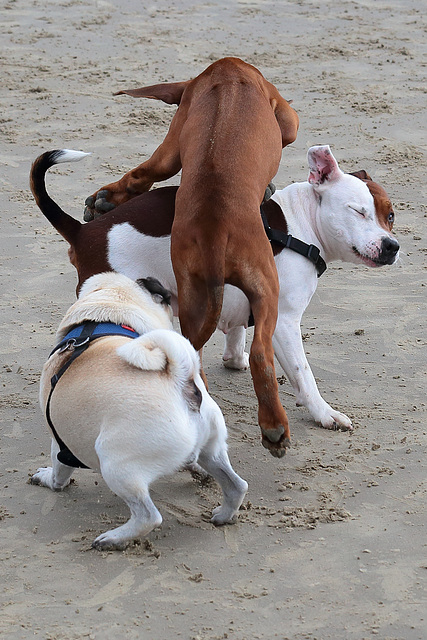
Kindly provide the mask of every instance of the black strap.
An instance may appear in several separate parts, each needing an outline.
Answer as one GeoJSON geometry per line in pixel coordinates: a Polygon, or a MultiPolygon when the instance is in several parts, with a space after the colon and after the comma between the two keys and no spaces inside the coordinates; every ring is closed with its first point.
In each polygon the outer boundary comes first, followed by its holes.
{"type": "Polygon", "coordinates": [[[317,272],[317,277],[320,277],[325,271],[327,267],[326,263],[322,257],[321,257],[319,248],[312,244],[308,244],[294,237],[279,230],[272,229],[269,225],[265,214],[261,206],[261,214],[266,234],[270,242],[275,242],[307,258],[315,265],[317,272]]]}
{"type": "MultiPolygon", "coordinates": [[[[57,459],[63,464],[75,468],[89,468],[74,455],[60,437],[53,424],[50,413],[50,405],[52,395],[57,383],[69,367],[74,361],[78,357],[87,349],[93,340],[109,335],[123,335],[123,329],[120,325],[112,325],[108,333],[94,333],[96,329],[101,323],[93,321],[87,321],[81,325],[81,330],[78,336],[63,340],[59,345],[57,345],[50,355],[59,350],[63,352],[66,350],[71,350],[72,354],[67,362],[51,377],[51,387],[46,406],[46,419],[59,446],[60,450],[57,455],[57,459]]],[[[140,335],[130,328],[127,333],[127,337],[135,338],[140,335]]]]}
{"type": "Polygon", "coordinates": [[[50,405],[51,397],[55,387],[53,385],[51,388],[46,407],[46,419],[51,429],[55,439],[59,446],[60,450],[57,454],[58,461],[65,465],[75,468],[89,468],[76,457],[70,450],[64,442],[60,437],[55,428],[52,422],[50,414],[50,405]]]}
{"type": "Polygon", "coordinates": [[[51,379],[51,389],[48,398],[46,408],[46,419],[59,446],[60,450],[57,455],[57,459],[63,464],[76,468],[88,468],[85,464],[80,461],[70,450],[60,437],[53,424],[50,413],[50,404],[52,395],[57,383],[75,359],[79,356],[86,350],[90,343],[90,339],[98,323],[92,321],[88,321],[82,325],[82,329],[78,338],[71,338],[68,343],[58,345],[54,350],[55,351],[61,346],[62,350],[72,349],[72,354],[68,361],[65,363],[51,379]]]}

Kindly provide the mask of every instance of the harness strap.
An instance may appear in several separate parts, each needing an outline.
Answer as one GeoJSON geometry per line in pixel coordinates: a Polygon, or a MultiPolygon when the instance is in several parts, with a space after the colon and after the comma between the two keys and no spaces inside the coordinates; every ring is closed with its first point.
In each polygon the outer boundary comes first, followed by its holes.
{"type": "Polygon", "coordinates": [[[50,405],[53,392],[59,380],[74,361],[78,357],[88,348],[93,340],[110,335],[123,335],[136,339],[139,335],[136,331],[129,327],[112,323],[98,323],[94,321],[88,321],[73,328],[53,350],[50,355],[58,351],[61,353],[67,350],[72,351],[72,354],[67,362],[51,377],[51,387],[46,406],[46,419],[59,446],[60,450],[57,455],[58,461],[65,465],[76,468],[88,468],[85,464],[80,461],[70,450],[60,437],[53,424],[50,413],[50,405]]]}
{"type": "MultiPolygon", "coordinates": [[[[271,197],[275,190],[274,186],[271,182],[272,192],[267,199],[266,197],[260,207],[261,216],[264,226],[265,232],[270,242],[274,242],[299,254],[310,260],[316,268],[318,278],[326,271],[327,267],[326,263],[320,254],[319,248],[312,244],[308,244],[284,232],[270,227],[262,205],[271,197]]],[[[248,323],[249,327],[254,326],[254,318],[251,310],[248,323]]]]}
{"type": "Polygon", "coordinates": [[[114,323],[108,322],[85,321],[85,322],[72,328],[55,347],[50,354],[51,355],[58,350],[63,351],[70,349],[76,348],[89,339],[89,340],[110,335],[122,335],[133,338],[138,337],[137,331],[125,325],[118,325],[114,323]]]}
{"type": "Polygon", "coordinates": [[[327,267],[326,263],[322,257],[321,257],[319,248],[312,244],[308,244],[294,237],[279,230],[272,229],[269,225],[265,214],[261,206],[261,214],[266,234],[270,242],[275,242],[309,259],[316,267],[318,278],[324,273],[327,267]]]}

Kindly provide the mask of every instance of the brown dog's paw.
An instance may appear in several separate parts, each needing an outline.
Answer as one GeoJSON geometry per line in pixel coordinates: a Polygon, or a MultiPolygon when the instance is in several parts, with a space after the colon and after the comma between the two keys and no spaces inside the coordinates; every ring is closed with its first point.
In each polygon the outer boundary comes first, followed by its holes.
{"type": "Polygon", "coordinates": [[[91,221],[95,219],[95,210],[94,206],[95,202],[95,196],[89,196],[85,201],[85,207],[83,217],[84,221],[87,222],[91,221]]]}
{"type": "Polygon", "coordinates": [[[110,201],[110,195],[109,191],[105,189],[102,189],[93,195],[88,197],[85,202],[84,221],[88,222],[112,210],[116,207],[116,204],[110,201]]]}
{"type": "Polygon", "coordinates": [[[261,428],[262,436],[262,445],[268,450],[273,457],[281,458],[285,455],[288,448],[290,448],[291,444],[290,438],[285,436],[285,429],[281,424],[278,427],[270,429],[261,428]]]}

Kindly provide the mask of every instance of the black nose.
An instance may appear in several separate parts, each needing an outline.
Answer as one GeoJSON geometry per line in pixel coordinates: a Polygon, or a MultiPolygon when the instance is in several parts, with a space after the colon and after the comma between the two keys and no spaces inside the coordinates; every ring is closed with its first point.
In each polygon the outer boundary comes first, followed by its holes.
{"type": "Polygon", "coordinates": [[[380,255],[379,256],[379,261],[384,264],[393,264],[397,253],[400,247],[398,242],[393,237],[387,236],[382,239],[380,255]]]}

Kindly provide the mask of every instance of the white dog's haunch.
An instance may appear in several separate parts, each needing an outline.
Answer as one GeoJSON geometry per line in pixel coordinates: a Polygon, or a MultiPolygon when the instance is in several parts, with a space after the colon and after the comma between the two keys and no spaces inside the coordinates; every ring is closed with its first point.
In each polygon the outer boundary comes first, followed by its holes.
{"type": "Polygon", "coordinates": [[[172,329],[168,292],[152,279],[136,282],[120,274],[102,273],[89,278],[82,288],[78,299],[69,309],[58,330],[57,337],[60,347],[53,352],[44,366],[41,381],[40,402],[54,436],[52,440],[52,467],[38,469],[30,481],[59,491],[66,487],[76,466],[84,466],[100,471],[109,488],[126,502],[131,512],[131,518],[123,525],[99,535],[92,544],[96,549],[123,549],[132,541],[146,535],[163,520],[150,497],[149,486],[155,480],[179,469],[189,461],[196,462],[219,483],[223,494],[222,505],[214,509],[211,521],[217,526],[233,522],[247,490],[247,483],[234,472],[229,461],[226,442],[227,434],[225,422],[219,407],[209,395],[201,378],[199,358],[191,344],[172,329]],[[101,336],[97,337],[95,329],[88,339],[71,337],[81,326],[86,333],[101,326],[101,336]],[[140,337],[131,338],[132,331],[140,337]]]}

